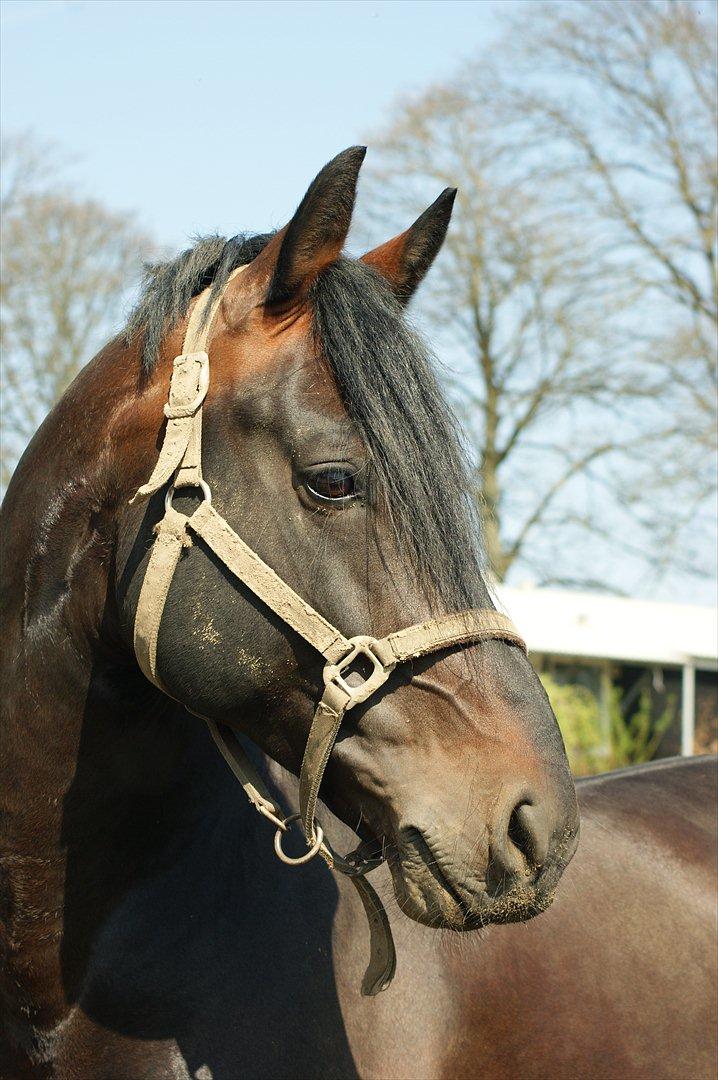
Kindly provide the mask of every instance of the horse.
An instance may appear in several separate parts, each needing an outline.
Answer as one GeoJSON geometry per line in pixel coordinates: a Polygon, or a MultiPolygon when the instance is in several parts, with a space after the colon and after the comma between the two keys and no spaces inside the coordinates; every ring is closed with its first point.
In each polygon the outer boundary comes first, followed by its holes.
{"type": "Polygon", "coordinates": [[[444,243],[456,191],[448,188],[409,229],[357,260],[343,257],[365,148],[350,148],[320,170],[288,225],[274,234],[204,239],[173,261],[153,268],[129,325],[84,368],[29,444],[8,489],[2,513],[3,693],[0,1000],[3,1076],[67,1078],[399,1077],[709,1075],[709,771],[703,762],[650,768],[584,784],[582,843],[577,798],[556,720],[517,635],[495,610],[482,570],[464,455],[425,348],[402,312],[444,243]],[[376,935],[391,950],[390,928],[398,944],[376,986],[361,980],[376,935]],[[212,514],[253,573],[242,576],[200,522],[212,514]],[[141,613],[157,599],[157,573],[171,547],[173,561],[150,632],[141,613]],[[172,474],[149,486],[178,431],[187,434],[172,474]],[[297,855],[281,806],[302,809],[297,855]],[[188,398],[172,397],[189,364],[200,380],[188,398]],[[404,633],[431,646],[388,655],[404,633]],[[331,634],[326,651],[307,635],[306,622],[331,634]],[[184,352],[193,325],[208,351],[184,352]],[[342,874],[331,875],[311,857],[319,853],[342,874]],[[339,856],[359,836],[357,854],[339,856]]]}

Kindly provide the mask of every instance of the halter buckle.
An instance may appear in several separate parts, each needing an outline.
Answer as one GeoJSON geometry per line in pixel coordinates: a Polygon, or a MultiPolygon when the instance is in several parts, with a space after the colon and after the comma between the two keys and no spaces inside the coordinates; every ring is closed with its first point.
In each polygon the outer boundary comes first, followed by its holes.
{"type": "Polygon", "coordinates": [[[345,708],[347,710],[365,701],[386,682],[395,665],[386,666],[373,649],[377,642],[375,638],[368,636],[358,636],[348,640],[350,649],[344,657],[336,663],[326,665],[323,672],[323,678],[325,686],[332,684],[339,687],[349,698],[345,708]],[[356,659],[360,655],[365,657],[373,664],[373,669],[369,676],[359,685],[353,686],[348,683],[342,674],[356,659]]]}
{"type": "MultiPolygon", "coordinates": [[[[181,365],[191,360],[197,362],[200,366],[198,378],[198,390],[194,399],[190,402],[183,404],[174,404],[170,401],[164,404],[163,411],[165,416],[169,421],[194,417],[206,398],[209,386],[209,362],[208,353],[202,352],[182,354],[175,359],[175,371],[181,369],[181,365]]],[[[171,387],[170,398],[173,396],[171,387]]]]}

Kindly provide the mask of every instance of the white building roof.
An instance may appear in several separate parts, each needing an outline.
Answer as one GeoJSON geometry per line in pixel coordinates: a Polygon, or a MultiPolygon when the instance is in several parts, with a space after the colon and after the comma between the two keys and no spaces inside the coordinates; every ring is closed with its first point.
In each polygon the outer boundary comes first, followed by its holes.
{"type": "Polygon", "coordinates": [[[699,668],[715,669],[718,664],[718,611],[715,607],[662,603],[546,588],[518,587],[496,586],[499,604],[510,615],[525,638],[531,651],[549,654],[651,664],[682,665],[691,661],[699,668]]]}

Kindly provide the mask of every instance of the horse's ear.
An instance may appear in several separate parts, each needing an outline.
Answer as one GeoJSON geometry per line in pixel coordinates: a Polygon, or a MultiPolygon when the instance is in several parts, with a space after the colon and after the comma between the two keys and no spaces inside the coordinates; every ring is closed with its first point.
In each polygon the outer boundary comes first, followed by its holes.
{"type": "Polygon", "coordinates": [[[310,185],[297,210],[288,225],[277,238],[281,240],[266,299],[267,304],[282,304],[296,294],[303,285],[340,256],[350,226],[359,171],[366,153],[366,146],[356,146],[343,151],[324,167],[310,185]]]}
{"type": "Polygon", "coordinates": [[[401,303],[406,304],[431,266],[445,239],[452,212],[457,189],[448,187],[408,230],[364,255],[361,260],[377,270],[388,282],[401,303]]]}

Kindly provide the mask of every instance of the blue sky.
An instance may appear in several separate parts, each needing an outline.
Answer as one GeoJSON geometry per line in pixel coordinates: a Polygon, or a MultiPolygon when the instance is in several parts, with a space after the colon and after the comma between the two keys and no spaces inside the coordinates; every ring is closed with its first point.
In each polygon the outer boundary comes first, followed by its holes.
{"type": "Polygon", "coordinates": [[[291,213],[313,174],[341,148],[367,139],[385,121],[393,100],[451,72],[460,60],[488,43],[500,33],[495,2],[347,0],[343,2],[250,2],[178,0],[4,0],[2,7],[2,116],[5,132],[28,129],[55,141],[77,159],[71,174],[81,188],[114,207],[138,211],[141,221],[164,243],[178,248],[191,233],[217,229],[225,234],[282,224],[291,213]]]}
{"type": "MultiPolygon", "coordinates": [[[[29,130],[42,140],[52,140],[72,161],[65,174],[81,194],[93,195],[111,208],[136,212],[140,223],[170,251],[183,247],[191,235],[216,230],[225,235],[282,225],[291,215],[312,176],[334,153],[356,142],[368,142],[389,118],[395,101],[451,74],[462,60],[498,41],[503,14],[521,12],[532,0],[249,0],[0,0],[0,105],[4,133],[29,130]]],[[[665,599],[708,600],[706,584],[676,573],[656,590],[665,599]]],[[[634,571],[625,566],[626,588],[635,587],[634,571]]]]}

